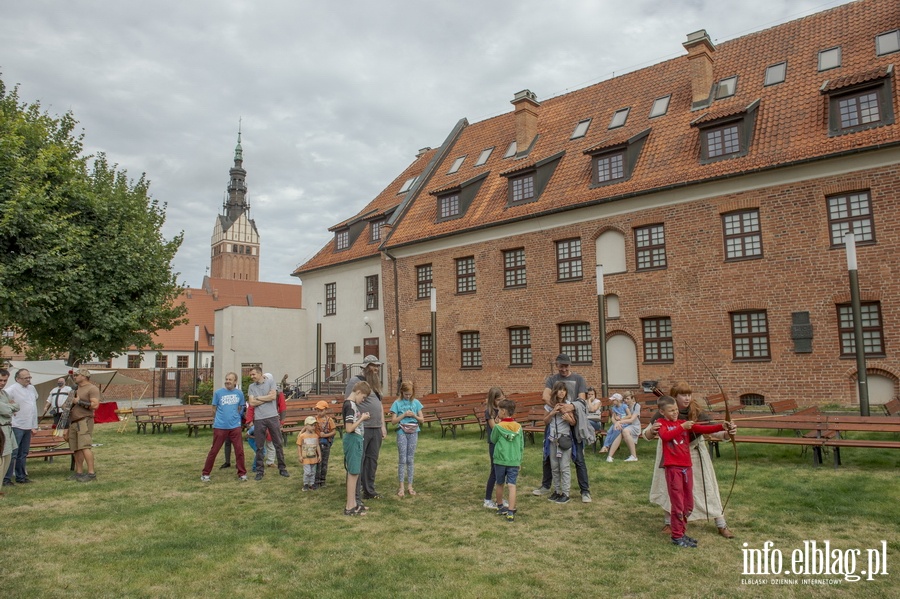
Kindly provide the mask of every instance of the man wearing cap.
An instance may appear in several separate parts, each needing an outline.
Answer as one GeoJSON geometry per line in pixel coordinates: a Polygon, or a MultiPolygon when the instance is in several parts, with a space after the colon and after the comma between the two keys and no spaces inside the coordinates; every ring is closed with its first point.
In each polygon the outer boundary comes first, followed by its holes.
{"type": "Polygon", "coordinates": [[[248,389],[248,404],[254,408],[253,420],[254,424],[254,437],[257,447],[255,459],[256,471],[255,480],[259,481],[263,479],[265,471],[263,452],[266,440],[266,435],[268,431],[274,446],[280,476],[289,477],[285,461],[282,442],[281,426],[278,412],[277,397],[274,381],[265,377],[261,368],[255,365],[250,372],[250,376],[253,381],[248,389]]]}
{"type": "MultiPolygon", "coordinates": [[[[558,382],[563,382],[566,386],[570,400],[581,400],[583,405],[586,397],[587,387],[585,380],[581,375],[571,372],[571,359],[567,354],[561,353],[556,358],[557,373],[547,377],[543,394],[544,405],[549,405],[552,387],[558,382]]],[[[584,444],[581,437],[576,430],[575,441],[572,448],[572,461],[575,466],[578,484],[581,492],[583,503],[588,503],[592,501],[584,455],[584,444]]],[[[545,440],[542,483],[541,487],[533,491],[533,495],[544,495],[551,493],[552,477],[552,472],[548,450],[549,435],[545,435],[545,440]]],[[[575,406],[570,404],[572,412],[576,411],[575,406]]],[[[580,420],[576,427],[581,424],[580,420]]]]}
{"type": "Polygon", "coordinates": [[[383,441],[386,436],[386,428],[384,420],[384,408],[382,404],[382,389],[379,375],[381,363],[375,355],[368,355],[363,359],[364,368],[361,374],[351,378],[348,382],[344,393],[345,397],[351,394],[356,383],[362,381],[368,383],[372,391],[362,402],[357,403],[360,413],[369,413],[370,417],[365,426],[363,444],[363,459],[357,493],[357,503],[362,499],[374,499],[382,497],[375,488],[375,479],[380,449],[383,441]]]}
{"type": "Polygon", "coordinates": [[[318,437],[319,441],[321,459],[317,465],[314,486],[316,489],[325,487],[328,468],[328,462],[330,455],[330,450],[333,443],[336,432],[336,428],[334,420],[326,414],[330,405],[325,401],[320,400],[316,403],[315,407],[317,415],[316,418],[315,431],[318,437]]]}
{"type": "Polygon", "coordinates": [[[201,475],[201,481],[210,482],[210,474],[219,451],[224,443],[229,443],[233,446],[239,480],[243,482],[247,480],[241,433],[241,413],[246,401],[241,389],[237,388],[237,373],[229,372],[225,378],[224,388],[215,391],[212,402],[214,408],[213,439],[212,446],[207,456],[201,475]]]}
{"type": "Polygon", "coordinates": [[[63,435],[74,452],[75,470],[74,480],[81,482],[89,482],[96,479],[94,460],[92,449],[92,436],[94,424],[94,411],[98,408],[100,401],[100,390],[90,382],[91,372],[87,369],[81,368],[74,371],[73,378],[77,386],[74,397],[70,396],[69,405],[69,418],[68,427],[63,435]],[[86,464],[86,472],[82,471],[86,464]]]}
{"type": "Polygon", "coordinates": [[[72,391],[71,387],[65,384],[65,378],[58,378],[57,385],[49,394],[46,401],[46,406],[42,416],[43,417],[49,412],[54,419],[53,423],[54,429],[58,424],[63,412],[63,407],[72,391]]]}
{"type": "Polygon", "coordinates": [[[38,395],[36,389],[31,383],[32,378],[29,371],[25,369],[19,369],[15,376],[15,382],[5,389],[12,403],[18,405],[19,409],[17,413],[13,415],[11,423],[12,431],[18,446],[12,453],[10,465],[5,473],[3,483],[5,485],[12,485],[14,477],[16,483],[28,483],[32,482],[27,476],[26,461],[30,448],[30,443],[33,431],[37,429],[38,425],[37,403],[38,395]]]}

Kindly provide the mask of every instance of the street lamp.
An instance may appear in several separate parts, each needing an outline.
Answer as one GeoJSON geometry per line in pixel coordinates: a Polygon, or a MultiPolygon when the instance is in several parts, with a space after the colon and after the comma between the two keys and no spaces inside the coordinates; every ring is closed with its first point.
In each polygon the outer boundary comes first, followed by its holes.
{"type": "Polygon", "coordinates": [[[432,361],[432,393],[437,393],[437,358],[436,317],[437,306],[436,299],[436,288],[432,286],[430,290],[431,329],[432,361]]]}
{"type": "Polygon", "coordinates": [[[601,377],[601,389],[602,397],[609,397],[608,372],[607,356],[606,337],[606,318],[605,314],[606,310],[602,263],[596,266],[598,310],[599,318],[599,341],[600,355],[601,377]]]}
{"type": "Polygon", "coordinates": [[[322,332],[322,303],[317,301],[316,320],[317,323],[316,328],[316,373],[315,378],[316,392],[317,396],[321,394],[321,380],[322,364],[321,360],[322,332]]]}
{"type": "Polygon", "coordinates": [[[199,352],[199,346],[200,326],[195,324],[194,331],[194,358],[193,389],[193,395],[197,395],[199,352]]]}
{"type": "Polygon", "coordinates": [[[869,401],[863,332],[860,295],[856,253],[855,236],[851,231],[844,235],[844,242],[846,250],[850,285],[851,303],[851,309],[853,318],[855,351],[856,356],[858,388],[861,416],[869,416],[869,401]]]}

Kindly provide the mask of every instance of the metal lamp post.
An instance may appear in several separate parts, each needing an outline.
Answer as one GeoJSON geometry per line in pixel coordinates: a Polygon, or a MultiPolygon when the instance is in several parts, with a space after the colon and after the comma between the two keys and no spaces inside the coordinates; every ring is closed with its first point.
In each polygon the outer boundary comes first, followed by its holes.
{"type": "Polygon", "coordinates": [[[599,346],[600,352],[601,380],[601,387],[602,397],[609,397],[608,371],[606,337],[605,296],[602,265],[598,264],[596,268],[598,308],[599,320],[599,346]]]}
{"type": "Polygon", "coordinates": [[[323,307],[321,302],[317,302],[316,321],[316,371],[315,378],[316,394],[321,395],[321,386],[322,358],[321,354],[322,340],[322,309],[323,307]]]}
{"type": "Polygon", "coordinates": [[[436,299],[436,288],[432,286],[430,290],[431,329],[432,355],[432,393],[437,393],[437,358],[436,317],[437,306],[436,299]]]}
{"type": "Polygon", "coordinates": [[[847,256],[847,263],[849,275],[851,300],[851,309],[853,318],[855,351],[857,366],[858,389],[860,405],[860,416],[870,416],[869,401],[862,321],[858,272],[855,240],[855,236],[851,231],[844,235],[844,240],[847,256]]]}
{"type": "Polygon", "coordinates": [[[198,379],[199,348],[200,325],[195,325],[194,330],[194,362],[193,385],[193,395],[197,395],[198,379]]]}

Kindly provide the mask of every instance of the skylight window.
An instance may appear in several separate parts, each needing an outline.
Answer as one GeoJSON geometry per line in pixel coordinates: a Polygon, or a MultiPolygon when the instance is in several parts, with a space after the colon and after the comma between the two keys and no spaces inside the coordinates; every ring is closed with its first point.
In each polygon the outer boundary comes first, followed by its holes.
{"type": "Polygon", "coordinates": [[[400,189],[398,193],[404,193],[408,191],[414,183],[416,181],[417,177],[411,177],[406,181],[400,189]]]}
{"type": "Polygon", "coordinates": [[[786,75],[786,62],[781,62],[767,67],[765,75],[764,85],[768,86],[784,82],[786,75]]]}
{"type": "Polygon", "coordinates": [[[630,109],[631,108],[623,108],[615,112],[609,125],[608,129],[618,128],[624,125],[627,119],[630,109]]]}
{"type": "Polygon", "coordinates": [[[456,173],[462,165],[466,157],[467,156],[461,156],[456,159],[453,164],[449,170],[447,174],[456,173]]]}
{"type": "Polygon", "coordinates": [[[652,106],[649,118],[653,118],[665,115],[667,112],[671,95],[666,96],[662,97],[655,100],[652,106]]]}
{"type": "Polygon", "coordinates": [[[474,166],[480,166],[486,163],[493,151],[494,147],[484,149],[479,156],[479,157],[474,166]]]}
{"type": "Polygon", "coordinates": [[[508,147],[505,153],[503,158],[509,158],[513,156],[517,153],[517,142],[513,141],[508,147]]]}
{"type": "Polygon", "coordinates": [[[841,47],[840,46],[829,49],[820,51],[818,55],[818,71],[823,71],[839,67],[841,66],[841,47]]]}
{"type": "Polygon", "coordinates": [[[587,119],[579,122],[576,126],[570,138],[570,139],[574,139],[584,137],[591,123],[591,119],[587,119]]]}
{"type": "Polygon", "coordinates": [[[736,91],[737,77],[735,76],[734,76],[720,80],[717,86],[715,98],[717,99],[721,99],[733,96],[736,91]]]}
{"type": "Polygon", "coordinates": [[[879,35],[876,38],[876,54],[879,56],[889,54],[895,52],[900,51],[900,30],[895,30],[890,32],[879,35]]]}

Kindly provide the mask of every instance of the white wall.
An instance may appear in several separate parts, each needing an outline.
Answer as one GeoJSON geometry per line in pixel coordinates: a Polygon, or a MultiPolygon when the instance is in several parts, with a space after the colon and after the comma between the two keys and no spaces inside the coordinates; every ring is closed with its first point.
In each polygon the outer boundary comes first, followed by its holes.
{"type": "MultiPolygon", "coordinates": [[[[316,366],[316,325],[317,303],[322,302],[322,361],[325,362],[325,343],[335,343],[336,363],[343,364],[361,363],[364,357],[362,352],[364,338],[379,338],[380,359],[387,360],[387,349],[384,330],[384,312],[385,308],[383,288],[382,260],[380,254],[367,259],[347,264],[338,265],[306,274],[302,277],[303,289],[303,298],[308,334],[306,346],[306,363],[298,375],[314,370],[316,366]],[[379,301],[377,310],[365,310],[365,276],[379,275],[379,301]],[[336,283],[336,315],[325,317],[325,287],[326,283],[336,283]],[[372,330],[363,322],[367,316],[372,330]]],[[[385,262],[385,267],[389,266],[390,262],[385,262]]],[[[386,366],[385,373],[389,372],[386,366]]]]}
{"type": "Polygon", "coordinates": [[[231,306],[215,311],[215,322],[216,339],[214,351],[215,359],[215,381],[223,381],[225,374],[230,371],[239,373],[243,363],[262,363],[265,372],[272,373],[277,383],[285,373],[293,380],[307,362],[306,353],[307,345],[307,318],[304,310],[245,306],[231,306]]]}

